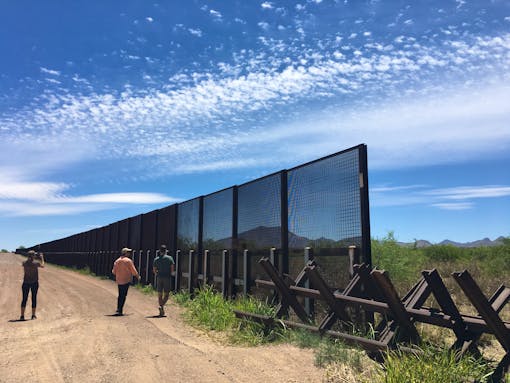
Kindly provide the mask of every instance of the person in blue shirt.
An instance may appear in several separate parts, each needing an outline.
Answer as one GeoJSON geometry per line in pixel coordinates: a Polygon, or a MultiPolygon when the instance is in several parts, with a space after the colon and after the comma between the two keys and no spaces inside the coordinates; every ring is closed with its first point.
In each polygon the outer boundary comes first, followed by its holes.
{"type": "Polygon", "coordinates": [[[156,277],[156,286],[158,293],[159,313],[160,317],[165,315],[164,306],[168,300],[171,287],[171,276],[174,271],[174,267],[175,263],[173,258],[168,255],[166,245],[161,245],[160,247],[158,256],[154,259],[153,264],[153,271],[156,277]]]}

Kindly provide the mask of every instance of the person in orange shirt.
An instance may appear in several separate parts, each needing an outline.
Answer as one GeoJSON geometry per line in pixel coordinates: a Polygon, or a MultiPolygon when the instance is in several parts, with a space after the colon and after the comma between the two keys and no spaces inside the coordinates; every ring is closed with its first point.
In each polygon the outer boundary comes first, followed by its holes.
{"type": "Polygon", "coordinates": [[[141,277],[137,271],[131,258],[132,249],[126,248],[121,249],[121,255],[114,263],[113,267],[112,272],[115,276],[118,287],[118,296],[117,305],[116,316],[123,316],[123,307],[125,303],[129,287],[134,275],[139,281],[141,277]]]}

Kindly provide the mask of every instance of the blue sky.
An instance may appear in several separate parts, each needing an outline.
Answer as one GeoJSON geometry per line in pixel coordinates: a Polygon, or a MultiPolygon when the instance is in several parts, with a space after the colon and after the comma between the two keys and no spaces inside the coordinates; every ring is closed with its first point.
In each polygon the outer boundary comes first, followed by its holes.
{"type": "Polygon", "coordinates": [[[391,229],[400,241],[419,239],[467,241],[510,234],[510,3],[506,1],[443,0],[426,2],[322,0],[284,1],[220,1],[186,0],[167,2],[131,1],[1,1],[0,5],[0,247],[11,249],[56,239],[237,184],[365,142],[368,150],[372,236],[381,238],[391,229]]]}

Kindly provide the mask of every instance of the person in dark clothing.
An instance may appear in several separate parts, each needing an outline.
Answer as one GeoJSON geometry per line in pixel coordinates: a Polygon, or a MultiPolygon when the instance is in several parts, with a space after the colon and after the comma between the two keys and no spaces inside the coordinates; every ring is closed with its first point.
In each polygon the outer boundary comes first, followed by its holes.
{"type": "Polygon", "coordinates": [[[172,257],[167,254],[167,249],[166,245],[161,245],[158,256],[154,259],[153,264],[153,271],[157,279],[156,287],[158,292],[159,313],[160,317],[165,315],[164,306],[168,300],[171,287],[171,276],[174,271],[174,261],[172,257]]]}
{"type": "Polygon", "coordinates": [[[31,319],[36,319],[37,294],[39,286],[38,281],[38,268],[44,267],[44,255],[41,253],[39,254],[40,262],[33,261],[37,254],[35,251],[31,250],[28,253],[28,259],[22,263],[24,271],[24,276],[22,286],[22,294],[21,311],[20,320],[25,320],[24,315],[29,293],[31,291],[32,314],[31,319]]]}

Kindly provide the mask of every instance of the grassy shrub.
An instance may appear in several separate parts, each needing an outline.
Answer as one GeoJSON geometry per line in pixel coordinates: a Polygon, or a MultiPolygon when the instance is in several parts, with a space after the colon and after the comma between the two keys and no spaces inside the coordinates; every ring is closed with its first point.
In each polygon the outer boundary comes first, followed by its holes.
{"type": "Polygon", "coordinates": [[[222,295],[215,292],[211,286],[206,286],[197,290],[195,296],[186,303],[187,310],[184,317],[188,320],[188,322],[206,330],[212,330],[221,331],[226,330],[232,327],[235,320],[235,316],[232,310],[232,304],[230,301],[223,299],[222,295]]]}
{"type": "Polygon", "coordinates": [[[221,331],[227,332],[229,341],[235,344],[252,345],[257,345],[278,340],[284,339],[286,331],[284,328],[277,326],[274,328],[268,329],[261,324],[248,320],[240,319],[236,318],[233,309],[264,315],[274,316],[274,308],[262,301],[251,297],[240,297],[234,300],[225,300],[221,294],[214,291],[213,286],[205,286],[195,291],[192,300],[189,294],[180,292],[174,295],[174,298],[177,303],[187,308],[183,315],[186,321],[195,326],[206,330],[221,331]]]}
{"type": "Polygon", "coordinates": [[[136,283],[134,286],[136,289],[144,294],[152,296],[157,294],[157,292],[153,287],[151,284],[145,285],[141,283],[136,283]]]}
{"type": "Polygon", "coordinates": [[[420,278],[422,270],[436,268],[445,280],[447,287],[459,292],[457,285],[449,278],[452,272],[467,269],[487,295],[491,294],[500,284],[507,282],[507,274],[510,269],[510,241],[504,241],[503,245],[490,247],[460,248],[449,245],[433,245],[425,248],[407,247],[399,245],[391,230],[385,238],[372,240],[372,261],[374,266],[381,269],[387,270],[399,293],[403,294],[420,278]]]}
{"type": "Polygon", "coordinates": [[[447,383],[484,382],[488,379],[490,372],[490,366],[484,362],[471,357],[465,357],[458,359],[455,353],[445,349],[439,349],[427,346],[423,348],[422,353],[411,353],[403,354],[397,351],[386,353],[384,364],[384,368],[380,370],[378,375],[372,378],[372,382],[381,383],[417,383],[436,382],[447,383]]]}
{"type": "MultiPolygon", "coordinates": [[[[235,327],[234,331],[230,333],[230,341],[237,344],[256,345],[283,340],[286,336],[287,332],[284,327],[277,326],[269,328],[262,324],[250,320],[242,319],[236,319],[235,327]]],[[[275,316],[275,307],[261,300],[251,297],[239,297],[232,302],[232,308],[241,311],[273,317],[275,316]]]]}
{"type": "Polygon", "coordinates": [[[420,271],[424,268],[425,260],[422,252],[418,249],[404,247],[398,244],[393,232],[389,232],[387,236],[380,240],[372,240],[372,262],[374,267],[388,271],[390,277],[397,287],[408,288],[415,282],[419,276],[420,271]]]}
{"type": "Polygon", "coordinates": [[[300,329],[295,329],[288,332],[287,337],[288,341],[293,344],[301,348],[313,348],[318,349],[320,344],[321,344],[322,340],[321,336],[316,333],[313,333],[309,331],[300,329]]]}

